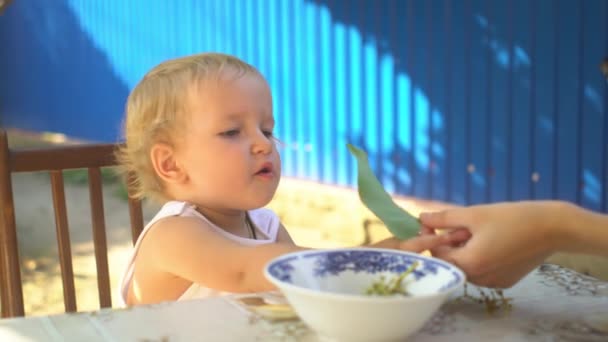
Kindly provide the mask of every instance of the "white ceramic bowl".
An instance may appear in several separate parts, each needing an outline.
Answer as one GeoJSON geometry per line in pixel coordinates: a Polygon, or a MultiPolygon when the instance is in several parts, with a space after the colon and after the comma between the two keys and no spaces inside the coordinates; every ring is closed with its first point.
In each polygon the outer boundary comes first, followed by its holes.
{"type": "Polygon", "coordinates": [[[312,250],[287,254],[270,261],[265,268],[265,276],[282,291],[288,301],[302,320],[323,337],[340,341],[379,341],[402,340],[418,330],[429,320],[451,293],[460,288],[465,283],[465,275],[460,269],[444,261],[414,253],[383,249],[369,248],[342,248],[338,249],[312,250]],[[378,296],[365,295],[365,290],[382,276],[388,280],[404,272],[415,261],[419,262],[414,273],[405,278],[403,286],[410,295],[378,296]]]}

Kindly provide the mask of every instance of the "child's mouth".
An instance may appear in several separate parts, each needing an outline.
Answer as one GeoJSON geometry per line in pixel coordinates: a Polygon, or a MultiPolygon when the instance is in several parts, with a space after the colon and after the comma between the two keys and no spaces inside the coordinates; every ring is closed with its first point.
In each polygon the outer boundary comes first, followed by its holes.
{"type": "Polygon", "coordinates": [[[262,167],[255,175],[266,177],[271,177],[273,174],[273,168],[271,163],[267,163],[262,166],[262,167]]]}

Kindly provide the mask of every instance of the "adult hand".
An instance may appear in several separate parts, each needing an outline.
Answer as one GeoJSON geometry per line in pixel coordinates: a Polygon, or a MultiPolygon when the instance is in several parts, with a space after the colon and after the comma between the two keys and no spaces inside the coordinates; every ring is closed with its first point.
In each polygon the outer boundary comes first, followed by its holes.
{"type": "Polygon", "coordinates": [[[471,232],[471,239],[461,244],[440,246],[432,249],[433,255],[453,263],[461,268],[468,275],[468,280],[475,284],[488,287],[507,288],[513,285],[541,263],[550,255],[561,248],[568,237],[565,229],[560,229],[565,224],[559,221],[563,213],[570,209],[571,205],[554,201],[528,201],[491,204],[451,209],[434,213],[424,213],[419,216],[424,227],[423,234],[434,234],[436,229],[447,229],[466,228],[471,232]]]}
{"type": "Polygon", "coordinates": [[[420,253],[429,250],[433,250],[439,248],[442,246],[450,246],[462,243],[470,238],[470,234],[467,230],[457,229],[445,234],[424,234],[408,239],[403,240],[393,237],[377,242],[371,245],[372,247],[397,249],[405,251],[420,253]]]}

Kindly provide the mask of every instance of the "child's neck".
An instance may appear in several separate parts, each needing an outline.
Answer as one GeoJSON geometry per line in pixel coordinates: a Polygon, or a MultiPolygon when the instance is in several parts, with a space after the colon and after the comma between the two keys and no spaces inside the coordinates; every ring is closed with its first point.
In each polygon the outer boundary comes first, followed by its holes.
{"type": "Polygon", "coordinates": [[[241,237],[250,238],[250,230],[247,225],[246,219],[247,215],[247,211],[237,210],[224,210],[205,207],[196,205],[196,210],[203,215],[210,221],[227,232],[241,237]]]}

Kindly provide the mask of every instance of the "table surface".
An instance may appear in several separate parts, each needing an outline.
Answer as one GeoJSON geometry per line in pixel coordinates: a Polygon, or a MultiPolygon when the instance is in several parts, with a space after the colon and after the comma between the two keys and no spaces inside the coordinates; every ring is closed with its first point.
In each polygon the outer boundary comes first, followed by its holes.
{"type": "MultiPolygon", "coordinates": [[[[92,312],[6,319],[0,320],[0,341],[172,341],[319,341],[318,336],[298,320],[276,321],[261,316],[242,303],[243,294],[189,301],[173,302],[119,309],[105,309],[92,312]]],[[[484,305],[463,298],[448,301],[422,330],[410,338],[413,341],[608,341],[608,283],[575,272],[558,266],[546,264],[536,269],[514,287],[505,291],[505,296],[512,299],[512,310],[488,314],[484,305]]],[[[475,288],[469,286],[469,292],[475,296],[475,288]]]]}

